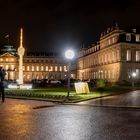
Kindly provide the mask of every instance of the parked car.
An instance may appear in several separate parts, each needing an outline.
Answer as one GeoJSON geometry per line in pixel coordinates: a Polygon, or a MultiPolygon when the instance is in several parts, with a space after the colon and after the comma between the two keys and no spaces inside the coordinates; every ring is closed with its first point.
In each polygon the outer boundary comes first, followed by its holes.
{"type": "Polygon", "coordinates": [[[61,84],[61,81],[57,80],[50,80],[49,83],[52,84],[61,84]]]}

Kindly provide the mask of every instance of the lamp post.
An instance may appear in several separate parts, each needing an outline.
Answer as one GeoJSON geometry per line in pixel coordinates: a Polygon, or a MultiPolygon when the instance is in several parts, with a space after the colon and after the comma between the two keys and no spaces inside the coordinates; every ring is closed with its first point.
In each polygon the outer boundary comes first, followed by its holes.
{"type": "Polygon", "coordinates": [[[69,100],[70,88],[70,78],[71,72],[70,71],[71,61],[74,57],[74,55],[75,55],[73,50],[70,49],[65,52],[65,56],[68,60],[67,71],[68,85],[67,97],[69,100]]]}
{"type": "Polygon", "coordinates": [[[136,73],[134,71],[132,74],[132,85],[134,88],[134,82],[136,75],[136,73]]]}

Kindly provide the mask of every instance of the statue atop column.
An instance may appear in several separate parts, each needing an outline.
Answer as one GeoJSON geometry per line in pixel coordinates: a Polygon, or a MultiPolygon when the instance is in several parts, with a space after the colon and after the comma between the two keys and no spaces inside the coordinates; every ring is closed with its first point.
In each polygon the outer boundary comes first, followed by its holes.
{"type": "Polygon", "coordinates": [[[18,81],[19,79],[18,84],[21,85],[23,84],[23,58],[25,50],[25,48],[23,46],[23,30],[21,27],[20,32],[20,45],[18,49],[19,61],[19,77],[18,81]]]}

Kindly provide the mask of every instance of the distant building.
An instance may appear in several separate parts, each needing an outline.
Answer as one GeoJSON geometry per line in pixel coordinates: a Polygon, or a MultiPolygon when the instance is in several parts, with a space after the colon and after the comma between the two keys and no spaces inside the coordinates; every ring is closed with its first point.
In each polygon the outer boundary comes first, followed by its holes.
{"type": "MultiPolygon", "coordinates": [[[[26,52],[24,57],[23,60],[23,66],[24,82],[29,82],[35,79],[39,80],[44,79],[58,79],[56,80],[64,79],[66,78],[67,70],[67,64],[65,60],[61,57],[56,54],[52,53],[40,52],[26,52]]],[[[5,69],[7,73],[6,78],[8,80],[17,80],[18,78],[18,69],[19,57],[16,50],[13,46],[8,45],[1,47],[0,58],[0,66],[1,66],[5,69]]]]}
{"type": "MultiPolygon", "coordinates": [[[[82,47],[78,54],[77,58],[72,62],[71,69],[71,78],[83,80],[101,79],[105,79],[110,82],[118,82],[129,81],[135,80],[135,82],[140,82],[140,30],[137,28],[130,28],[126,30],[120,30],[117,24],[115,27],[109,28],[101,34],[99,41],[95,44],[91,44],[89,48],[82,47]],[[136,74],[135,78],[132,73],[136,74]]],[[[67,78],[67,61],[63,57],[53,53],[39,52],[26,52],[25,50],[25,54],[23,58],[23,66],[24,82],[29,82],[35,79],[41,80],[42,79],[54,79],[58,80],[67,78]]],[[[18,80],[18,70],[19,56],[17,55],[17,51],[14,47],[9,45],[4,45],[0,50],[0,65],[5,69],[7,73],[6,78],[8,80],[18,80]]]]}
{"type": "Polygon", "coordinates": [[[82,80],[99,79],[105,79],[110,82],[132,81],[132,73],[135,72],[136,74],[135,81],[140,81],[140,34],[139,30],[135,28],[131,28],[127,30],[122,30],[116,25],[115,27],[109,28],[104,32],[102,33],[100,38],[96,45],[92,43],[91,47],[87,48],[82,48],[80,52],[79,51],[79,56],[77,62],[77,78],[82,80]]]}

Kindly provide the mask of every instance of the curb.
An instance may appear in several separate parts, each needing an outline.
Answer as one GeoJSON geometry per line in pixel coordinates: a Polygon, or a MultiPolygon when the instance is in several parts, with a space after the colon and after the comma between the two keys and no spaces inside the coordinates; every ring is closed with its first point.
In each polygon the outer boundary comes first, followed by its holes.
{"type": "Polygon", "coordinates": [[[15,99],[27,100],[31,100],[42,101],[53,102],[58,103],[62,103],[62,101],[52,100],[45,99],[41,98],[35,98],[31,97],[30,99],[30,97],[16,96],[11,96],[7,95],[4,97],[8,98],[15,99]]]}
{"type": "Polygon", "coordinates": [[[87,104],[78,104],[68,103],[64,103],[64,105],[69,105],[82,106],[87,106],[96,107],[109,108],[114,108],[118,109],[116,108],[129,109],[133,109],[140,110],[140,106],[122,106],[108,105],[101,105],[87,104]]]}

